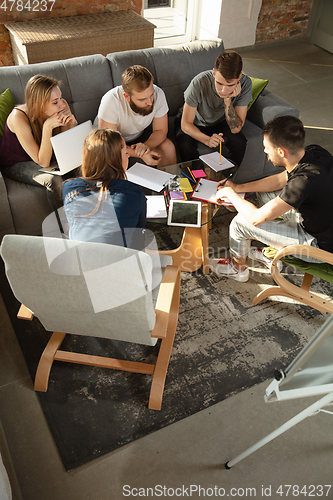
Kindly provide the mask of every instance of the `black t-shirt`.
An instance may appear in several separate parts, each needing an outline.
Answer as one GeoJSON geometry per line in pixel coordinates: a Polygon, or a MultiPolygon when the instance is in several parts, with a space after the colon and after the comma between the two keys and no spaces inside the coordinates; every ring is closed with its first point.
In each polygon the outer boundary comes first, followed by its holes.
{"type": "Polygon", "coordinates": [[[333,253],[333,157],[328,151],[317,145],[312,145],[305,148],[305,154],[296,167],[288,175],[288,181],[279,196],[285,202],[297,209],[298,209],[303,219],[302,225],[307,232],[316,238],[319,247],[333,253]]]}

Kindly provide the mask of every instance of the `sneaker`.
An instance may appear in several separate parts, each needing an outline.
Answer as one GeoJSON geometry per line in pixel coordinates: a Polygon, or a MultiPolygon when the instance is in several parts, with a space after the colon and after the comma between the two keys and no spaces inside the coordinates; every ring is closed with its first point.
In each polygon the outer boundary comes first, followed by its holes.
{"type": "Polygon", "coordinates": [[[240,282],[244,282],[248,281],[249,277],[249,270],[247,267],[241,271],[236,269],[233,264],[231,258],[227,259],[210,259],[210,267],[213,272],[220,277],[228,277],[240,282]]]}
{"type": "MultiPolygon", "coordinates": [[[[270,270],[271,270],[272,264],[272,259],[269,258],[264,255],[262,251],[262,248],[256,247],[250,247],[249,254],[248,252],[248,257],[252,259],[252,260],[256,260],[262,263],[270,270]]],[[[278,261],[277,266],[279,271],[281,272],[283,268],[283,263],[280,261],[278,261]]]]}

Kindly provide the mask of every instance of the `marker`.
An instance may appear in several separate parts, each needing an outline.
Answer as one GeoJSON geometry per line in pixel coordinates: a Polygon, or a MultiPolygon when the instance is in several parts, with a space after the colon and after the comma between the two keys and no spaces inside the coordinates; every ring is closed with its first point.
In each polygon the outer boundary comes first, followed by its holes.
{"type": "Polygon", "coordinates": [[[198,182],[194,189],[194,192],[198,192],[199,188],[202,184],[199,180],[198,182]]]}

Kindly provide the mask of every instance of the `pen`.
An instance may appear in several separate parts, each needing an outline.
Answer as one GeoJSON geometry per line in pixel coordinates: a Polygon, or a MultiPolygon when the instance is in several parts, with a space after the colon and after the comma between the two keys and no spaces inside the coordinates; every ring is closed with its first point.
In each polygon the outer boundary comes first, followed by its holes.
{"type": "Polygon", "coordinates": [[[232,177],[233,174],[231,172],[228,177],[221,183],[223,184],[220,184],[219,188],[223,186],[224,186],[224,185],[227,181],[228,180],[232,177]]]}
{"type": "Polygon", "coordinates": [[[196,181],[195,181],[184,173],[185,172],[181,172],[182,176],[183,175],[193,183],[193,182],[196,183],[196,181]]]}

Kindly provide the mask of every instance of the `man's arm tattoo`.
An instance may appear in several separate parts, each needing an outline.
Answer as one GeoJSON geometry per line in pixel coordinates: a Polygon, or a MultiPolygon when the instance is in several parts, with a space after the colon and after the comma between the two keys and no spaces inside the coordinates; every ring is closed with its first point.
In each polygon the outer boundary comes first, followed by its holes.
{"type": "Polygon", "coordinates": [[[226,118],[228,123],[231,130],[236,128],[242,127],[243,123],[242,121],[237,115],[233,106],[232,105],[228,105],[230,106],[227,106],[227,110],[226,118]]]}

